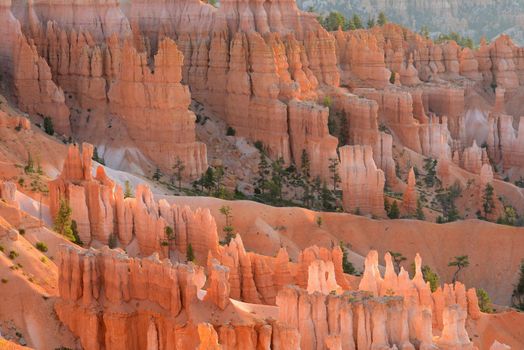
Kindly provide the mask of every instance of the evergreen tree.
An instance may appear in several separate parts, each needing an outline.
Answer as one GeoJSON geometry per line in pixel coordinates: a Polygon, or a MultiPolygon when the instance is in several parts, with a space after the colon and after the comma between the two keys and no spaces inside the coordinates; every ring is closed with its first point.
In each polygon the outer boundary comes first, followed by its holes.
{"type": "Polygon", "coordinates": [[[77,224],[75,220],[72,220],[71,222],[71,226],[72,234],[74,238],[73,242],[80,246],[84,246],[82,245],[84,244],[80,238],[78,233],[77,224]]]}
{"type": "Polygon", "coordinates": [[[416,216],[417,219],[420,220],[425,220],[425,215],[423,209],[422,204],[420,200],[421,199],[417,199],[416,216]]]}
{"type": "Polygon", "coordinates": [[[124,198],[130,198],[134,197],[132,189],[129,181],[127,180],[125,181],[124,198]]]}
{"type": "Polygon", "coordinates": [[[162,174],[159,168],[157,167],[152,177],[152,179],[156,181],[160,181],[160,180],[162,176],[162,174]]]}
{"type": "Polygon", "coordinates": [[[519,275],[519,279],[517,284],[514,289],[512,295],[512,302],[513,306],[523,311],[524,311],[524,260],[522,260],[520,267],[519,275]]]}
{"type": "Polygon", "coordinates": [[[339,131],[338,135],[339,143],[341,146],[346,145],[349,143],[349,127],[347,119],[344,113],[342,112],[337,113],[337,114],[339,121],[339,131]]]}
{"type": "Polygon", "coordinates": [[[330,211],[334,209],[333,203],[334,199],[333,192],[330,191],[327,186],[325,182],[324,182],[322,186],[321,195],[322,210],[326,211],[330,211]]]}
{"type": "Polygon", "coordinates": [[[346,25],[346,19],[340,12],[336,11],[331,11],[328,16],[323,22],[323,26],[329,31],[334,31],[338,30],[339,27],[344,29],[346,25]]]}
{"type": "Polygon", "coordinates": [[[385,25],[388,21],[386,16],[384,12],[381,11],[378,16],[378,18],[377,22],[379,26],[381,26],[385,25]]]}
{"type": "Polygon", "coordinates": [[[390,219],[398,219],[400,216],[400,212],[397,201],[395,200],[394,200],[391,206],[389,213],[387,214],[390,219]]]}
{"type": "Polygon", "coordinates": [[[485,188],[483,198],[483,204],[484,214],[487,218],[488,214],[492,213],[495,207],[494,196],[494,190],[493,186],[489,183],[488,183],[485,188]]]}
{"type": "Polygon", "coordinates": [[[424,159],[424,167],[423,167],[426,172],[426,176],[424,177],[424,181],[428,187],[432,187],[435,185],[436,179],[436,169],[437,161],[433,159],[429,158],[425,158],[427,159],[424,159]]]}
{"type": "Polygon", "coordinates": [[[92,159],[97,162],[103,165],[105,165],[105,163],[104,159],[99,157],[97,147],[94,147],[94,149],[92,159]]]}
{"type": "Polygon", "coordinates": [[[359,15],[355,14],[354,13],[351,20],[356,30],[357,29],[362,29],[363,27],[362,21],[359,15]]]}
{"type": "Polygon", "coordinates": [[[258,176],[256,180],[255,186],[255,193],[264,196],[268,187],[268,183],[271,175],[271,167],[267,160],[266,156],[264,154],[260,154],[260,159],[258,167],[258,176]]]}
{"type": "Polygon", "coordinates": [[[356,275],[356,270],[352,263],[348,260],[348,253],[343,241],[340,241],[339,245],[341,249],[343,254],[342,259],[342,265],[344,273],[350,274],[352,275],[356,275]]]}
{"type": "Polygon", "coordinates": [[[173,164],[174,177],[178,183],[178,191],[181,191],[181,186],[182,176],[185,169],[186,168],[184,163],[178,156],[174,165],[173,164]]]}
{"type": "Polygon", "coordinates": [[[195,258],[194,252],[192,246],[190,242],[187,247],[186,258],[187,261],[190,262],[194,262],[195,258]]]}
{"type": "Polygon", "coordinates": [[[333,192],[337,193],[336,192],[338,188],[338,184],[339,184],[341,180],[340,176],[338,172],[339,161],[338,158],[332,158],[330,159],[329,160],[329,169],[331,173],[331,178],[333,185],[333,192]]]}
{"type": "Polygon", "coordinates": [[[368,29],[373,28],[376,24],[375,18],[373,17],[369,17],[367,23],[367,27],[368,29]]]}
{"type": "Polygon", "coordinates": [[[488,294],[485,290],[481,288],[477,288],[476,291],[478,299],[478,304],[481,312],[487,313],[491,313],[493,312],[492,303],[490,298],[488,294]]]}
{"type": "Polygon", "coordinates": [[[206,189],[207,190],[207,194],[210,195],[212,190],[215,188],[216,184],[215,176],[215,172],[213,168],[212,167],[208,167],[208,168],[204,174],[202,175],[201,182],[202,187],[206,189]]]}
{"type": "Polygon", "coordinates": [[[59,210],[55,218],[54,223],[54,230],[60,234],[64,236],[71,241],[75,242],[75,238],[73,234],[72,225],[72,210],[68,202],[63,198],[60,202],[59,210]]]}
{"type": "Polygon", "coordinates": [[[24,168],[25,173],[28,174],[33,173],[35,172],[34,167],[34,162],[32,156],[30,152],[28,152],[28,157],[26,166],[24,168]]]}
{"type": "Polygon", "coordinates": [[[422,270],[423,276],[425,281],[430,283],[430,286],[431,292],[435,292],[439,286],[440,284],[439,278],[438,274],[432,271],[429,266],[425,265],[423,267],[422,265],[422,270]]]}
{"type": "Polygon", "coordinates": [[[399,252],[395,252],[391,251],[389,252],[392,258],[394,266],[395,266],[395,270],[397,274],[400,273],[401,265],[402,262],[407,260],[407,258],[403,256],[403,254],[399,252]]]}
{"type": "Polygon", "coordinates": [[[233,225],[232,227],[232,211],[231,207],[227,206],[222,206],[220,209],[220,213],[224,215],[225,217],[225,225],[223,229],[223,231],[225,234],[225,238],[223,242],[225,245],[229,244],[231,240],[235,237],[233,225]]]}
{"type": "Polygon", "coordinates": [[[469,266],[469,258],[468,254],[463,256],[456,256],[453,260],[448,263],[448,266],[453,266],[457,267],[457,269],[454,274],[452,279],[452,283],[454,283],[458,280],[458,276],[461,270],[469,266]]]}
{"type": "Polygon", "coordinates": [[[44,131],[49,135],[54,135],[54,128],[52,119],[49,117],[44,117],[44,131]]]}

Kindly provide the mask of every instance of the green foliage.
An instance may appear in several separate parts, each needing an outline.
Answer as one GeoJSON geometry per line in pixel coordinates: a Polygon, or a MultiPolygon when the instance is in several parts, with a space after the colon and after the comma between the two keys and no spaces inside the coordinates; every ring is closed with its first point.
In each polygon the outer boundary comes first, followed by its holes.
{"type": "Polygon", "coordinates": [[[224,215],[225,219],[225,225],[223,229],[224,234],[225,232],[225,237],[223,241],[221,241],[222,246],[223,245],[228,245],[232,239],[236,236],[234,233],[234,228],[232,225],[232,211],[231,207],[227,206],[222,206],[219,210],[222,215],[224,215]]]}
{"type": "Polygon", "coordinates": [[[510,205],[506,205],[508,206],[504,206],[504,212],[502,216],[501,216],[497,219],[497,223],[500,224],[511,226],[524,226],[524,220],[517,213],[515,209],[515,208],[510,205]]]}
{"type": "Polygon", "coordinates": [[[480,310],[481,311],[485,313],[491,313],[493,312],[492,303],[490,298],[488,294],[485,290],[481,288],[477,288],[476,291],[478,299],[478,303],[480,310]]]}
{"type": "Polygon", "coordinates": [[[389,252],[392,258],[395,268],[397,275],[400,271],[402,262],[407,260],[408,259],[401,254],[403,253],[390,251],[389,252]]]}
{"type": "Polygon", "coordinates": [[[43,242],[37,242],[35,245],[35,246],[39,251],[44,252],[44,253],[48,251],[48,249],[47,245],[43,242]]]}
{"type": "Polygon", "coordinates": [[[470,263],[469,261],[469,257],[468,255],[464,255],[462,256],[458,256],[454,257],[454,260],[451,260],[448,264],[448,266],[453,267],[457,267],[457,269],[454,274],[453,276],[452,283],[454,283],[458,280],[458,276],[461,270],[468,267],[470,263]]]}
{"type": "Polygon", "coordinates": [[[464,37],[459,34],[455,32],[452,32],[448,34],[440,34],[436,40],[435,39],[435,43],[440,44],[449,41],[453,40],[454,41],[460,46],[464,48],[468,48],[472,49],[474,48],[474,44],[473,40],[469,37],[464,37]]]}
{"type": "Polygon", "coordinates": [[[265,155],[266,153],[265,148],[262,141],[258,140],[259,141],[255,141],[254,144],[255,148],[257,148],[261,154],[265,155]]]}
{"type": "Polygon", "coordinates": [[[73,233],[71,226],[72,226],[72,221],[71,217],[72,215],[72,210],[68,202],[63,198],[60,202],[59,210],[55,218],[54,223],[54,230],[68,239],[74,242],[75,239],[73,233]]]}
{"type": "Polygon", "coordinates": [[[323,220],[321,216],[318,216],[316,219],[316,223],[319,228],[322,226],[323,220]]]}
{"type": "Polygon", "coordinates": [[[362,29],[363,27],[362,21],[360,17],[356,14],[353,14],[353,15],[350,21],[351,21],[351,25],[353,28],[354,29],[362,29]]]}
{"type": "Polygon", "coordinates": [[[170,226],[166,226],[164,230],[167,238],[168,240],[172,240],[175,239],[174,231],[172,227],[170,226]]]}
{"type": "Polygon", "coordinates": [[[319,18],[319,21],[324,28],[329,31],[335,31],[339,29],[339,28],[346,29],[346,25],[347,21],[346,19],[340,12],[336,11],[333,11],[329,13],[329,15],[325,18],[319,18]]]}
{"type": "Polygon", "coordinates": [[[488,214],[492,213],[495,208],[495,204],[493,196],[494,196],[494,190],[493,186],[489,183],[488,183],[485,188],[484,193],[482,198],[483,200],[483,207],[485,218],[488,214]]]}
{"type": "Polygon", "coordinates": [[[173,176],[176,180],[178,184],[178,190],[181,191],[182,185],[181,187],[182,176],[183,178],[183,173],[186,167],[183,161],[178,157],[177,158],[175,163],[173,166],[173,172],[174,172],[173,176]]]}
{"type": "Polygon", "coordinates": [[[323,103],[324,107],[330,108],[332,105],[332,100],[330,96],[325,96],[323,100],[323,103]]]}
{"type": "Polygon", "coordinates": [[[375,18],[373,17],[369,17],[367,23],[367,28],[371,28],[375,26],[376,24],[375,18]]]}
{"type": "Polygon", "coordinates": [[[333,191],[336,192],[338,188],[338,184],[339,184],[341,180],[340,176],[338,172],[339,161],[338,158],[333,158],[329,159],[329,169],[331,174],[331,178],[333,185],[333,191]]]}
{"type": "Polygon", "coordinates": [[[27,163],[25,167],[24,166],[24,171],[26,174],[30,174],[35,172],[34,166],[34,162],[32,156],[30,152],[28,152],[27,163]]]}
{"type": "Polygon", "coordinates": [[[437,181],[436,174],[436,170],[437,160],[431,159],[432,158],[428,158],[424,159],[424,165],[423,167],[426,173],[424,180],[425,184],[429,187],[433,187],[436,183],[437,181]]]}
{"type": "Polygon", "coordinates": [[[358,273],[352,263],[348,260],[348,253],[343,241],[340,241],[339,245],[341,249],[343,254],[342,259],[342,265],[344,273],[355,275],[358,273]]]}
{"type": "Polygon", "coordinates": [[[387,212],[387,216],[391,219],[398,219],[400,216],[400,210],[398,204],[396,200],[394,200],[390,208],[389,212],[387,212]]]}
{"type": "Polygon", "coordinates": [[[390,75],[389,82],[392,84],[396,83],[395,82],[395,72],[393,71],[392,70],[390,75]]]}
{"type": "Polygon", "coordinates": [[[74,220],[72,220],[71,224],[71,228],[74,239],[74,241],[73,242],[80,246],[84,246],[82,245],[84,244],[80,238],[78,233],[77,222],[74,220]]]}
{"type": "Polygon", "coordinates": [[[513,306],[523,311],[524,311],[524,261],[523,259],[520,266],[519,275],[519,279],[516,286],[515,287],[512,294],[512,302],[513,306]]]}
{"type": "Polygon", "coordinates": [[[417,220],[425,220],[425,215],[424,213],[422,204],[420,199],[417,199],[416,216],[417,220]]]}
{"type": "Polygon", "coordinates": [[[432,292],[435,292],[439,286],[440,285],[440,281],[439,276],[435,271],[434,273],[428,265],[425,265],[421,268],[423,275],[425,281],[430,283],[430,288],[432,292]]]}
{"type": "Polygon", "coordinates": [[[193,249],[191,243],[189,243],[187,247],[186,256],[186,260],[189,262],[193,262],[195,261],[195,257],[193,249]]]}
{"type": "Polygon", "coordinates": [[[226,191],[222,184],[222,181],[225,174],[224,168],[220,166],[215,167],[217,168],[209,167],[199,180],[194,181],[193,184],[194,189],[216,197],[225,199],[234,197],[226,191]]]}
{"type": "Polygon", "coordinates": [[[43,123],[45,133],[52,136],[53,134],[54,136],[54,128],[52,119],[49,117],[44,117],[44,125],[43,123]]]}
{"type": "Polygon", "coordinates": [[[520,188],[524,188],[524,178],[522,176],[517,180],[515,181],[515,185],[519,187],[520,188]]]}
{"type": "Polygon", "coordinates": [[[232,127],[228,127],[226,132],[226,136],[235,136],[236,134],[236,130],[232,127]]]}
{"type": "Polygon", "coordinates": [[[8,257],[12,260],[16,259],[19,255],[19,253],[15,252],[17,251],[11,250],[9,253],[8,257]]]}
{"type": "Polygon", "coordinates": [[[117,237],[115,234],[111,234],[109,235],[108,244],[109,248],[113,249],[117,247],[118,246],[118,242],[117,237]]]}
{"type": "Polygon", "coordinates": [[[97,147],[94,147],[94,149],[92,159],[100,164],[105,165],[105,163],[104,159],[99,157],[97,147]]]}
{"type": "Polygon", "coordinates": [[[427,39],[429,39],[430,35],[429,34],[429,28],[426,26],[422,26],[420,31],[420,35],[427,39]]]}
{"type": "Polygon", "coordinates": [[[455,204],[455,200],[461,195],[462,191],[461,185],[457,182],[446,189],[440,189],[436,196],[437,201],[439,202],[442,208],[443,216],[439,216],[439,218],[437,218],[437,222],[440,223],[452,222],[457,220],[460,218],[459,215],[458,210],[455,204]]]}
{"type": "Polygon", "coordinates": [[[214,7],[217,7],[217,0],[209,0],[208,3],[214,7]]]}
{"type": "Polygon", "coordinates": [[[386,16],[384,12],[381,11],[378,16],[377,23],[380,27],[381,26],[385,25],[388,21],[386,16]]]}
{"type": "Polygon", "coordinates": [[[130,198],[134,197],[134,195],[129,181],[127,180],[125,181],[124,198],[130,198]]]}
{"type": "Polygon", "coordinates": [[[154,175],[153,173],[152,179],[155,181],[160,181],[160,180],[163,175],[160,169],[157,167],[155,170],[154,175]]]}

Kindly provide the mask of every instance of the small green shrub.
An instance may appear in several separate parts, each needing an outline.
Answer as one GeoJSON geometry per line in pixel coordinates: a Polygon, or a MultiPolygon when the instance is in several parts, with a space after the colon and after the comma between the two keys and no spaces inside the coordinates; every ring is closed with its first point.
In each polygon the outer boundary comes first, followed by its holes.
{"type": "Polygon", "coordinates": [[[8,256],[9,256],[10,259],[13,260],[19,256],[19,255],[16,251],[12,250],[11,250],[8,256]]]}
{"type": "Polygon", "coordinates": [[[226,132],[226,136],[235,136],[236,134],[236,130],[232,127],[228,127],[226,132]]]}
{"type": "Polygon", "coordinates": [[[47,245],[43,242],[37,242],[35,245],[35,246],[39,251],[44,252],[44,253],[48,251],[48,249],[47,245]]]}

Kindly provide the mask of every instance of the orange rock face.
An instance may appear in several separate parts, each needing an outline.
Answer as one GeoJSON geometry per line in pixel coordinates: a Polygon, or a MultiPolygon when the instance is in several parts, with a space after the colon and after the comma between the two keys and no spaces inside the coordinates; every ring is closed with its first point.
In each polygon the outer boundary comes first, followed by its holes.
{"type": "Polygon", "coordinates": [[[383,171],[377,168],[373,159],[373,153],[370,146],[344,146],[339,149],[341,162],[340,166],[341,182],[341,187],[343,191],[343,201],[344,209],[349,212],[359,211],[364,214],[373,214],[379,216],[384,216],[384,195],[383,191],[384,187],[385,179],[383,171]]]}
{"type": "Polygon", "coordinates": [[[145,257],[157,251],[163,257],[168,256],[171,247],[185,255],[188,244],[192,245],[196,261],[202,263],[206,261],[208,251],[215,252],[218,242],[218,236],[215,222],[208,209],[192,211],[186,207],[171,206],[165,201],[156,202],[149,188],[145,185],[137,186],[134,198],[124,198],[123,190],[107,177],[103,167],[98,167],[95,178],[91,175],[93,147],[84,142],[81,154],[77,146],[70,146],[61,175],[49,183],[51,216],[56,217],[62,200],[66,200],[72,209],[72,218],[76,223],[80,239],[87,245],[97,241],[108,245],[110,240],[116,240],[121,247],[130,249],[145,257]]]}

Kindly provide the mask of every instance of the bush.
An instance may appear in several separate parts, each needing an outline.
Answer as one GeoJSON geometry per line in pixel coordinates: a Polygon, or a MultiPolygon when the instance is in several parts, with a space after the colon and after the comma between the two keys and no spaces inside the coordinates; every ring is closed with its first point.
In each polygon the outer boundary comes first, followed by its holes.
{"type": "Polygon", "coordinates": [[[389,211],[387,214],[390,219],[398,219],[400,216],[400,212],[398,204],[396,200],[395,200],[391,206],[389,211]]]}
{"type": "Polygon", "coordinates": [[[236,134],[236,130],[232,127],[228,127],[226,132],[226,136],[235,136],[236,134]]]}
{"type": "Polygon", "coordinates": [[[187,261],[190,262],[194,262],[195,258],[193,250],[191,243],[189,243],[187,247],[186,258],[187,261]]]}
{"type": "Polygon", "coordinates": [[[5,284],[8,282],[8,279],[4,278],[2,278],[1,281],[4,285],[5,284]]]}
{"type": "Polygon", "coordinates": [[[487,313],[491,313],[493,312],[492,305],[490,298],[487,292],[483,289],[479,288],[475,291],[477,292],[478,302],[479,307],[482,312],[487,313]]]}
{"type": "Polygon", "coordinates": [[[116,248],[118,243],[117,238],[115,234],[111,234],[109,237],[108,244],[109,248],[113,249],[116,248]]]}
{"type": "Polygon", "coordinates": [[[9,256],[10,259],[13,260],[20,255],[15,251],[11,250],[8,256],[9,256]]]}
{"type": "Polygon", "coordinates": [[[20,235],[25,235],[25,229],[22,228],[18,230],[20,235]]]}
{"type": "Polygon", "coordinates": [[[35,246],[39,251],[44,252],[44,253],[48,251],[48,249],[47,245],[43,242],[37,242],[35,245],[35,246]]]}
{"type": "Polygon", "coordinates": [[[44,117],[44,131],[49,135],[54,135],[54,128],[52,119],[49,117],[44,117]]]}

